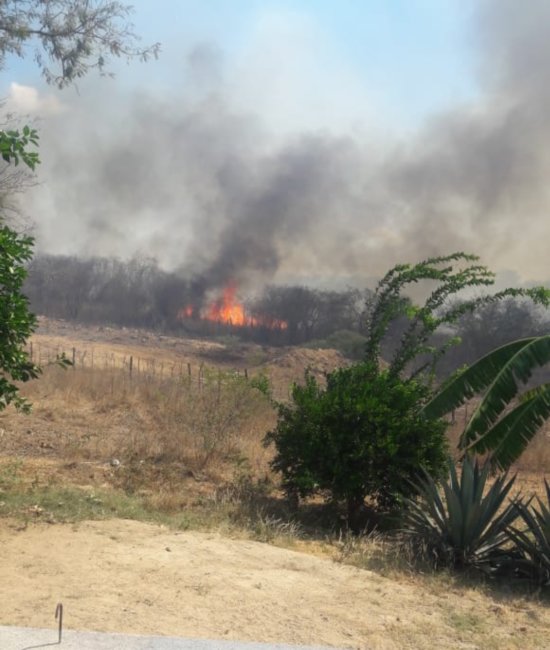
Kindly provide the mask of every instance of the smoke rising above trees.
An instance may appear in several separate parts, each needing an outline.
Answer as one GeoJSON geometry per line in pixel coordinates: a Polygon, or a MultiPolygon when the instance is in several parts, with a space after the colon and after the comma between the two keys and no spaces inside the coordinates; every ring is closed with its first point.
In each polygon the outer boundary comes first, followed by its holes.
{"type": "Polygon", "coordinates": [[[260,115],[241,109],[215,48],[200,47],[189,54],[185,76],[167,93],[144,89],[129,96],[124,90],[108,88],[94,98],[83,88],[86,101],[68,100],[65,114],[48,117],[43,147],[53,154],[45,164],[44,184],[27,201],[28,212],[42,215],[37,234],[42,250],[83,255],[152,256],[167,270],[178,269],[184,277],[193,277],[196,297],[204,299],[231,278],[246,289],[272,282],[303,282],[315,278],[353,282],[358,286],[400,260],[420,258],[459,249],[472,250],[497,269],[517,269],[525,279],[546,279],[546,242],[550,234],[548,179],[550,172],[550,5],[543,0],[533,0],[528,11],[512,0],[479,2],[472,28],[478,55],[479,93],[476,101],[435,116],[413,135],[381,140],[336,128],[275,136],[260,115]],[[521,223],[521,237],[514,235],[521,223]]]}

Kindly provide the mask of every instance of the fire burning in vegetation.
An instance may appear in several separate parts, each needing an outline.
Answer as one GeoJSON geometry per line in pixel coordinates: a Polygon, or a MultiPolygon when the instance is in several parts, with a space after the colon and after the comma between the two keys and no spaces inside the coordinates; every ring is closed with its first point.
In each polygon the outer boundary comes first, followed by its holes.
{"type": "Polygon", "coordinates": [[[236,327],[262,327],[274,330],[278,329],[283,330],[287,329],[288,325],[286,321],[266,316],[251,316],[247,315],[243,304],[237,299],[237,288],[234,282],[230,282],[223,290],[221,296],[217,299],[213,301],[203,309],[199,310],[194,305],[188,305],[178,311],[178,319],[183,320],[197,318],[236,327]]]}

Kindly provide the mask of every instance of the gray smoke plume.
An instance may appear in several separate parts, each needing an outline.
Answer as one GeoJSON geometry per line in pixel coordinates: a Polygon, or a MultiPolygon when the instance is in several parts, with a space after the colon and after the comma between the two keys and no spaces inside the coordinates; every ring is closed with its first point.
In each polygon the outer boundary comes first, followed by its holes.
{"type": "Polygon", "coordinates": [[[237,109],[222,74],[220,53],[205,45],[190,53],[184,91],[160,98],[158,93],[144,91],[129,98],[120,90],[109,87],[110,97],[97,96],[86,107],[48,118],[43,127],[44,185],[28,198],[27,209],[36,219],[40,246],[47,251],[87,255],[152,255],[164,266],[193,278],[199,296],[232,280],[251,286],[279,279],[344,277],[357,282],[381,273],[398,261],[413,261],[458,250],[478,253],[492,268],[517,269],[524,278],[548,278],[546,259],[550,227],[550,2],[532,0],[525,6],[515,0],[482,0],[474,24],[474,40],[479,53],[480,96],[476,102],[431,118],[418,133],[403,142],[389,142],[384,150],[369,140],[331,132],[312,132],[279,140],[268,132],[260,117],[237,109]]]}

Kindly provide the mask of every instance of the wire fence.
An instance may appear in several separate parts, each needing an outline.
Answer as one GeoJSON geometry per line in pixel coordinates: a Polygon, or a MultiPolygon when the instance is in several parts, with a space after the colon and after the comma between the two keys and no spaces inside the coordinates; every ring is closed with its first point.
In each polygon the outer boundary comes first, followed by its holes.
{"type": "MultiPolygon", "coordinates": [[[[259,373],[249,372],[249,368],[223,368],[208,366],[204,363],[194,364],[185,360],[149,357],[127,354],[120,352],[93,349],[93,347],[82,349],[75,347],[32,342],[28,346],[28,351],[31,361],[41,367],[53,364],[61,358],[65,358],[73,364],[68,371],[85,370],[117,370],[127,379],[176,380],[185,382],[186,386],[194,386],[200,391],[208,384],[215,382],[219,385],[231,378],[241,377],[245,380],[255,380],[259,373]]],[[[270,385],[271,396],[277,400],[288,400],[290,395],[290,386],[270,385]]]]}

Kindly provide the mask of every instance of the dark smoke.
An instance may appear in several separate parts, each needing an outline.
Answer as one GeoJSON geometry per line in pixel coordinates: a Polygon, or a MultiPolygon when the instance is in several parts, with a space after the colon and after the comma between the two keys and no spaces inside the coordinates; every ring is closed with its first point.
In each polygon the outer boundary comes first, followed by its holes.
{"type": "Polygon", "coordinates": [[[390,142],[381,156],[372,142],[330,132],[310,132],[281,141],[269,134],[260,117],[236,109],[222,71],[223,59],[215,49],[202,46],[191,53],[181,93],[143,92],[130,98],[109,85],[110,97],[98,96],[86,106],[51,119],[43,127],[44,185],[26,206],[37,221],[40,245],[47,251],[86,255],[154,256],[163,267],[193,278],[198,298],[231,280],[252,286],[275,280],[340,277],[357,282],[381,273],[395,263],[462,250],[478,253],[492,267],[517,269],[525,278],[549,277],[546,268],[550,195],[550,2],[538,0],[523,4],[513,0],[478,1],[473,37],[479,53],[480,95],[476,102],[432,118],[416,135],[405,142],[390,142]]]}

